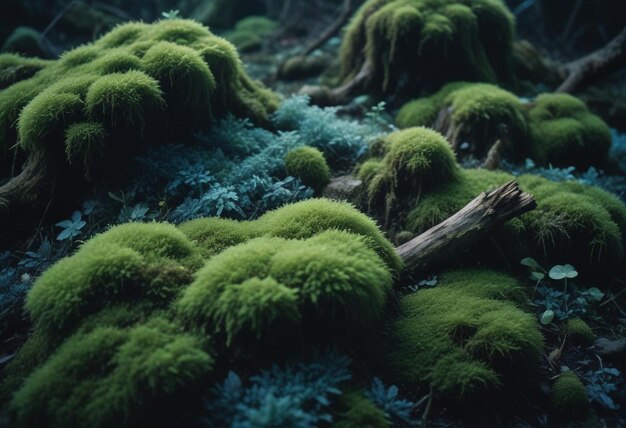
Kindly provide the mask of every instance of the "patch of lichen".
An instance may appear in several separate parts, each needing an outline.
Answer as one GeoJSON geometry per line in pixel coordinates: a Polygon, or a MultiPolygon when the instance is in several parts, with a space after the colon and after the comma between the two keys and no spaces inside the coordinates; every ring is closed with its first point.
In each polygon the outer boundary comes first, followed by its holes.
{"type": "Polygon", "coordinates": [[[434,95],[409,102],[401,108],[396,118],[396,122],[400,128],[419,126],[433,127],[447,134],[453,145],[458,146],[461,142],[470,144],[464,151],[480,158],[484,157],[495,142],[499,140],[505,142],[503,154],[513,161],[530,157],[539,165],[572,166],[583,169],[593,166],[600,168],[607,164],[611,139],[609,127],[598,117],[592,114],[581,100],[567,94],[543,94],[530,103],[524,103],[514,94],[491,84],[474,84],[463,82],[454,82],[446,85],[434,95]]]}
{"type": "Polygon", "coordinates": [[[47,62],[23,59],[14,55],[1,55],[0,60],[0,73],[3,82],[12,83],[0,95],[0,153],[6,155],[19,140],[18,150],[43,152],[49,157],[62,160],[64,151],[78,156],[82,162],[88,160],[85,170],[97,163],[110,160],[122,161],[143,145],[155,144],[171,135],[187,135],[192,132],[208,128],[214,119],[230,113],[249,118],[258,123],[266,123],[269,115],[277,106],[278,96],[247,77],[235,48],[227,41],[210,33],[208,29],[193,21],[179,20],[164,20],[153,24],[131,23],[120,25],[93,43],[66,52],[57,60],[47,62]],[[83,126],[78,133],[75,125],[88,122],[102,128],[96,137],[83,126]],[[24,70],[26,79],[14,77],[18,70],[24,70]],[[100,153],[104,145],[106,157],[100,153]]]}
{"type": "Polygon", "coordinates": [[[468,401],[475,402],[496,393],[513,383],[508,380],[518,377],[531,376],[537,367],[543,351],[543,338],[538,329],[534,317],[521,309],[525,304],[526,298],[514,279],[504,274],[482,270],[461,270],[442,275],[437,287],[416,292],[404,297],[400,304],[399,317],[394,321],[388,345],[389,353],[388,359],[390,367],[397,378],[412,384],[429,386],[437,396],[464,402],[468,401]]]}
{"type": "MultiPolygon", "coordinates": [[[[534,195],[538,203],[536,209],[508,223],[500,230],[497,241],[509,260],[518,260],[524,257],[533,256],[547,265],[570,263],[586,274],[597,273],[609,274],[620,271],[624,258],[626,206],[614,195],[594,187],[572,182],[558,183],[536,176],[526,175],[517,178],[523,189],[534,195]]],[[[506,173],[489,171],[481,169],[469,169],[461,171],[461,179],[443,186],[428,194],[423,195],[419,202],[408,214],[405,229],[420,233],[441,222],[459,210],[482,192],[490,190],[516,178],[506,173]]]]}
{"type": "Polygon", "coordinates": [[[411,76],[411,81],[419,81],[421,88],[437,89],[446,82],[460,80],[495,82],[510,80],[515,25],[513,16],[504,3],[498,0],[472,0],[451,2],[442,0],[369,0],[360,7],[347,27],[340,53],[342,78],[347,79],[356,75],[365,63],[369,64],[373,72],[369,85],[374,92],[392,93],[402,76],[411,76]]]}

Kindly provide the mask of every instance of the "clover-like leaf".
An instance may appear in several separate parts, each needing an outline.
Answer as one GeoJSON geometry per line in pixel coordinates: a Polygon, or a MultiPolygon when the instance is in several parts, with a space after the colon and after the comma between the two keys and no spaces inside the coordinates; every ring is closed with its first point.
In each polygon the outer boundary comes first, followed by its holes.
{"type": "Polygon", "coordinates": [[[540,272],[532,272],[530,275],[530,279],[531,279],[535,281],[540,281],[544,279],[545,278],[545,274],[540,272]]]}
{"type": "Polygon", "coordinates": [[[552,310],[546,310],[541,316],[540,320],[541,324],[546,325],[550,324],[554,319],[555,315],[554,311],[552,310]]]}
{"type": "Polygon", "coordinates": [[[520,262],[520,264],[529,268],[534,271],[538,270],[542,269],[541,268],[537,261],[532,258],[528,257],[523,259],[520,262]]]}
{"type": "Polygon", "coordinates": [[[567,278],[571,279],[577,277],[578,273],[572,265],[567,264],[565,265],[556,265],[551,268],[549,272],[549,277],[554,280],[561,280],[567,278]]]}

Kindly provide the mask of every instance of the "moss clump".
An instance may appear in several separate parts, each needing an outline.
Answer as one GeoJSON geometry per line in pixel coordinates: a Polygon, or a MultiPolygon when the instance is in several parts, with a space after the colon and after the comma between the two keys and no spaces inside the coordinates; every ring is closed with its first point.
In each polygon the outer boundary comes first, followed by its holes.
{"type": "Polygon", "coordinates": [[[335,428],[351,428],[355,427],[370,428],[388,428],[392,426],[384,411],[375,405],[372,401],[365,397],[363,393],[356,391],[347,391],[342,394],[340,398],[340,405],[343,410],[339,415],[337,419],[332,426],[335,428]]]}
{"type": "Polygon", "coordinates": [[[396,118],[399,127],[424,126],[433,127],[446,135],[455,150],[463,143],[469,143],[468,152],[477,157],[484,157],[498,139],[505,143],[504,154],[513,159],[523,159],[530,156],[538,164],[546,165],[571,166],[584,169],[590,166],[602,167],[606,165],[611,140],[609,128],[601,119],[590,112],[582,101],[572,96],[563,94],[543,94],[530,103],[523,103],[515,94],[488,84],[474,84],[463,82],[454,82],[446,85],[434,95],[409,102],[401,108],[396,118]]]}
{"type": "Polygon", "coordinates": [[[21,26],[14,29],[12,33],[7,38],[0,49],[0,52],[7,52],[25,55],[33,57],[46,57],[46,51],[41,41],[41,36],[38,31],[30,27],[21,26]]]}
{"type": "MultiPolygon", "coordinates": [[[[621,269],[624,257],[626,206],[613,195],[599,189],[577,183],[555,183],[541,177],[526,175],[517,178],[522,188],[534,195],[538,203],[538,208],[506,224],[498,236],[498,242],[509,259],[518,260],[531,255],[546,265],[571,263],[581,272],[607,274],[615,273],[621,269]]],[[[468,169],[461,172],[461,179],[422,196],[418,204],[408,214],[405,226],[407,230],[420,233],[441,222],[459,210],[482,192],[490,190],[516,178],[508,174],[477,169],[468,169]]]]}
{"type": "Polygon", "coordinates": [[[324,339],[337,335],[343,340],[352,340],[349,335],[357,335],[361,331],[368,331],[380,319],[391,284],[391,274],[380,258],[364,242],[364,238],[341,231],[327,231],[306,240],[287,240],[279,238],[257,238],[226,250],[210,259],[197,274],[196,279],[184,292],[176,307],[179,315],[193,325],[205,326],[226,334],[228,345],[236,341],[241,347],[249,340],[269,342],[285,346],[285,340],[300,331],[305,340],[318,336],[322,325],[334,330],[332,334],[325,333],[324,339]]]}
{"type": "Polygon", "coordinates": [[[297,178],[305,185],[312,188],[315,192],[320,193],[330,181],[330,170],[322,152],[317,149],[312,147],[305,146],[289,151],[285,157],[285,165],[287,174],[297,178]]]}
{"type": "Polygon", "coordinates": [[[235,45],[241,52],[250,52],[260,49],[264,40],[276,30],[278,23],[264,16],[249,16],[238,21],[233,31],[226,33],[225,38],[235,45]]]}
{"type": "MultiPolygon", "coordinates": [[[[99,124],[104,130],[107,160],[115,159],[117,165],[129,157],[133,150],[148,143],[155,144],[172,135],[182,135],[208,128],[214,119],[230,114],[247,117],[258,123],[267,123],[269,113],[277,107],[278,97],[249,78],[244,71],[236,50],[230,43],[210,33],[208,29],[193,21],[165,20],[153,24],[129,23],[117,27],[98,40],[65,53],[59,60],[42,63],[28,62],[17,56],[0,56],[0,77],[10,84],[0,95],[0,153],[6,155],[14,146],[19,132],[19,149],[30,153],[45,150],[56,163],[54,168],[64,168],[63,148],[77,144],[66,139],[76,137],[75,129],[69,130],[77,123],[99,124]],[[11,76],[11,70],[16,74],[24,73],[25,81],[11,76]]],[[[95,158],[99,155],[83,152],[91,146],[98,153],[102,144],[81,144],[81,157],[95,158]]],[[[119,168],[108,168],[108,173],[119,168]]]]}
{"type": "Polygon", "coordinates": [[[566,331],[572,341],[587,345],[592,343],[596,336],[589,326],[586,322],[579,318],[573,318],[566,321],[566,331]]]}
{"type": "Polygon", "coordinates": [[[162,318],[155,318],[144,324],[127,329],[111,327],[99,327],[86,334],[77,334],[68,340],[39,368],[26,378],[23,385],[15,394],[9,405],[10,410],[15,414],[15,425],[24,427],[44,425],[51,427],[82,426],[104,427],[109,426],[134,426],[148,422],[159,425],[166,419],[170,419],[172,410],[183,405],[185,399],[211,372],[213,360],[203,339],[180,333],[178,327],[162,318]]]}
{"type": "Polygon", "coordinates": [[[0,54],[0,89],[6,88],[17,82],[30,78],[49,64],[49,61],[43,60],[36,58],[28,58],[15,54],[0,54]]]}
{"type": "Polygon", "coordinates": [[[106,149],[106,143],[109,137],[103,125],[97,122],[85,122],[73,124],[67,129],[65,137],[65,151],[67,158],[70,163],[78,163],[80,168],[84,171],[87,176],[90,176],[91,172],[104,157],[106,149]]]}
{"type": "Polygon", "coordinates": [[[532,149],[532,157],[539,163],[545,164],[549,163],[556,166],[574,166],[584,169],[590,166],[603,167],[608,162],[608,153],[611,143],[610,129],[601,119],[590,112],[582,101],[570,95],[564,94],[543,94],[536,99],[529,113],[529,124],[533,140],[532,149]]]}
{"type": "Polygon", "coordinates": [[[537,328],[533,315],[523,312],[518,306],[523,304],[525,299],[515,280],[503,274],[488,271],[470,270],[443,274],[436,288],[419,291],[405,297],[401,302],[399,318],[393,323],[389,347],[389,362],[395,376],[407,383],[429,385],[438,396],[464,401],[474,401],[500,390],[507,380],[517,376],[529,376],[538,365],[543,349],[543,339],[537,328]]]}
{"type": "Polygon", "coordinates": [[[452,2],[441,0],[367,0],[356,13],[347,28],[341,48],[341,73],[344,79],[355,76],[365,63],[369,63],[373,71],[369,86],[372,91],[389,93],[397,89],[397,84],[403,75],[411,75],[411,81],[418,81],[422,89],[436,89],[448,81],[462,80],[495,82],[510,80],[514,30],[514,18],[503,2],[496,0],[473,0],[452,2]]]}
{"type": "Polygon", "coordinates": [[[454,154],[444,137],[435,131],[421,127],[417,127],[391,133],[382,139],[378,151],[384,153],[380,167],[374,175],[372,169],[373,163],[367,164],[367,169],[358,172],[366,178],[368,183],[367,188],[368,200],[370,209],[384,206],[385,222],[391,217],[392,211],[396,209],[399,202],[411,204],[421,194],[441,185],[457,180],[459,173],[459,168],[456,162],[454,154]]]}
{"type": "Polygon", "coordinates": [[[553,385],[551,397],[553,409],[560,418],[568,419],[583,416],[586,414],[589,408],[589,403],[586,389],[584,385],[578,377],[573,371],[566,371],[561,374],[553,385]]]}
{"type": "Polygon", "coordinates": [[[200,261],[197,251],[182,233],[173,226],[164,224],[135,224],[131,223],[116,227],[91,239],[73,256],[63,259],[50,268],[36,281],[27,297],[25,306],[38,331],[46,332],[49,336],[61,339],[73,331],[90,315],[112,305],[130,302],[153,308],[163,307],[177,294],[181,287],[191,281],[192,267],[197,267],[200,261]]]}

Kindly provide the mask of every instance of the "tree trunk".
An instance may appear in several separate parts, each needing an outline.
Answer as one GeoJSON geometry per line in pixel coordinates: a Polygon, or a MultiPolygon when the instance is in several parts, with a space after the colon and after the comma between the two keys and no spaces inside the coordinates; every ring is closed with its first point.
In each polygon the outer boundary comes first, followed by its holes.
{"type": "Polygon", "coordinates": [[[512,181],[493,191],[481,194],[453,216],[410,241],[396,248],[396,252],[405,264],[405,270],[412,272],[428,272],[445,262],[461,255],[470,249],[472,245],[481,238],[487,235],[499,226],[512,219],[536,208],[536,203],[533,196],[521,191],[517,183],[512,181]]]}

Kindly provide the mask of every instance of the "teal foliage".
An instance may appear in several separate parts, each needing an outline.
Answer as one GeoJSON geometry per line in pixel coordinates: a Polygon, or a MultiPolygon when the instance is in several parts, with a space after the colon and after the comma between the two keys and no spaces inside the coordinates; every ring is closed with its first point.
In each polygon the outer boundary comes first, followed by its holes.
{"type": "Polygon", "coordinates": [[[589,371],[583,375],[586,385],[588,396],[591,402],[596,402],[606,409],[613,410],[618,410],[620,407],[617,400],[622,399],[626,396],[624,391],[622,374],[618,369],[610,367],[604,367],[598,370],[589,371]]]}
{"type": "Polygon", "coordinates": [[[410,426],[417,426],[416,421],[412,414],[415,403],[405,399],[400,398],[399,394],[399,390],[397,386],[393,385],[387,389],[381,379],[375,377],[372,382],[370,389],[366,392],[366,396],[374,403],[383,410],[388,419],[400,424],[410,426]]]}
{"type": "Polygon", "coordinates": [[[276,365],[250,378],[246,385],[237,374],[230,372],[224,382],[213,387],[205,400],[205,424],[210,427],[252,428],[279,427],[313,428],[325,423],[332,423],[330,408],[334,398],[341,394],[338,386],[352,378],[349,369],[350,359],[330,352],[312,362],[287,365],[283,367],[276,365]]]}

